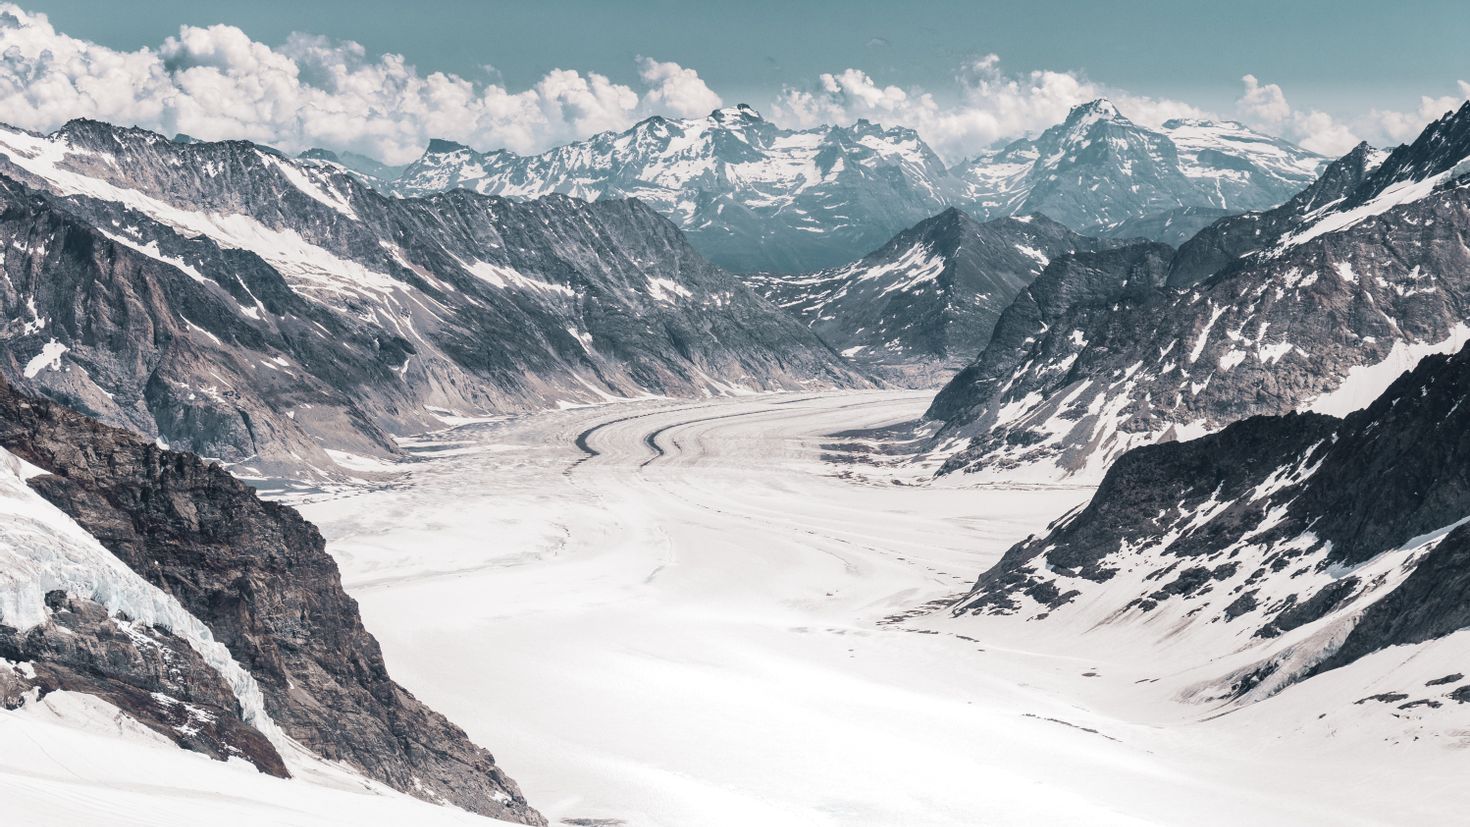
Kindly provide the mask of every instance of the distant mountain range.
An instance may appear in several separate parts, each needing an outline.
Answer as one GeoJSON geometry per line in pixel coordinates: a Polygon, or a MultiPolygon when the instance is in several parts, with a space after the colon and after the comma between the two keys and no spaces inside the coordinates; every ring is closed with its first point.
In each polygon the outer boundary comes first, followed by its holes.
{"type": "Polygon", "coordinates": [[[648,395],[700,395],[765,389],[864,386],[869,381],[809,331],[691,249],[675,225],[637,201],[604,199],[592,204],[561,195],[521,202],[458,191],[417,198],[384,197],[332,160],[299,160],[244,141],[179,143],[143,130],[75,120],[49,136],[0,128],[0,371],[19,384],[93,416],[227,463],[240,476],[314,477],[398,451],[391,436],[440,427],[455,417],[648,395]]]}
{"type": "Polygon", "coordinates": [[[1157,131],[1135,124],[1104,99],[1075,107],[1064,121],[1038,136],[948,167],[911,129],[881,127],[867,121],[802,130],[781,129],[745,105],[715,111],[705,119],[650,118],[623,132],[608,132],[536,155],[522,156],[504,150],[481,152],[447,141],[433,141],[423,156],[397,174],[342,160],[370,183],[396,195],[417,196],[461,188],[523,200],[558,192],[585,199],[637,197],[677,224],[695,247],[717,264],[738,272],[806,272],[837,267],[883,245],[895,234],[952,206],[980,219],[1041,213],[1084,234],[1138,234],[1174,242],[1185,236],[1180,223],[1196,230],[1220,215],[1274,207],[1311,182],[1327,159],[1234,123],[1174,119],[1157,131]]]}
{"type": "Polygon", "coordinates": [[[1361,146],[1332,164],[1315,183],[1277,209],[1217,221],[1178,249],[1147,242],[1099,252],[1081,252],[1056,259],[1001,316],[989,345],[936,397],[928,415],[942,424],[931,446],[948,456],[943,470],[1011,474],[1024,467],[1044,477],[1075,476],[1097,479],[1112,461],[1134,446],[1206,434],[1247,416],[1309,409],[1341,415],[1366,405],[1427,353],[1457,351],[1470,335],[1470,107],[1469,103],[1428,126],[1414,142],[1385,155],[1361,146]]]}

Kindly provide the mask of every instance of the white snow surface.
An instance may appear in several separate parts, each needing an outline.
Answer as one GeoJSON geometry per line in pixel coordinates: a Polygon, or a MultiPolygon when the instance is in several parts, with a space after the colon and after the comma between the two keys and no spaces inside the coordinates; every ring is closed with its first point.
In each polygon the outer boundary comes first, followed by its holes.
{"type": "MultiPolygon", "coordinates": [[[[999,483],[972,488],[900,485],[880,478],[855,479],[821,457],[825,434],[912,419],[928,404],[923,392],[880,391],[605,405],[473,425],[404,445],[425,457],[400,484],[311,502],[303,510],[322,530],[397,679],[488,746],[548,819],[622,819],[627,825],[1324,824],[1420,823],[1464,810],[1470,793],[1460,780],[1470,763],[1456,738],[1416,738],[1432,727],[1416,713],[1400,717],[1352,701],[1466,666],[1467,634],[1384,652],[1246,707],[1229,710],[1182,698],[1202,673],[1163,669],[1151,643],[1167,630],[1128,626],[1100,638],[1047,625],[935,614],[892,624],[882,620],[962,591],[1008,547],[1088,498],[1089,488],[999,483]]],[[[1470,729],[1470,705],[1435,710],[1470,729]]]]}
{"type": "Polygon", "coordinates": [[[277,779],[236,758],[226,764],[180,748],[98,698],[59,691],[12,712],[0,711],[0,801],[4,801],[2,823],[38,827],[77,827],[82,824],[115,827],[196,827],[200,825],[275,825],[295,827],[386,825],[491,825],[503,823],[427,803],[340,774],[336,785],[277,779]]]}

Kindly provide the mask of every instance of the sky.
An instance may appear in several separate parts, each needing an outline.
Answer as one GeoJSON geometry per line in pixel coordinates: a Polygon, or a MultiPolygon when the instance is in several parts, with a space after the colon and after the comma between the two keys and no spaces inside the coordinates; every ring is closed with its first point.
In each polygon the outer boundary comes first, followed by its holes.
{"type": "Polygon", "coordinates": [[[1205,3],[1122,0],[1111,2],[772,2],[501,2],[497,0],[299,0],[102,2],[98,0],[34,0],[0,8],[0,119],[42,130],[81,115],[211,139],[243,137],[296,151],[318,144],[402,163],[416,156],[431,136],[485,148],[535,152],[654,114],[693,117],[721,105],[748,102],[785,127],[867,119],[914,128],[949,161],[1058,122],[1072,104],[1105,95],[1141,124],[1182,115],[1234,118],[1332,155],[1364,139],[1382,146],[1405,140],[1470,92],[1470,6],[1451,0],[1383,3],[1237,0],[1205,3]]]}

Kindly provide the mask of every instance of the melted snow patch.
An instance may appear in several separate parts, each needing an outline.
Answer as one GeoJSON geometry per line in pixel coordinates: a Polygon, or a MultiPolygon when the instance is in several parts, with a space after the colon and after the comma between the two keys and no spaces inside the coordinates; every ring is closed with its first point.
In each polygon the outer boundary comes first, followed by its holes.
{"type": "Polygon", "coordinates": [[[306,172],[291,162],[267,153],[261,153],[266,162],[277,170],[296,188],[313,199],[330,207],[334,210],[349,218],[356,220],[358,217],[353,209],[337,192],[319,184],[306,172]]]}
{"type": "Polygon", "coordinates": [[[1320,236],[1346,229],[1374,216],[1382,214],[1395,207],[1422,199],[1430,195],[1440,182],[1447,179],[1452,170],[1418,181],[1403,181],[1392,184],[1371,200],[1351,209],[1333,212],[1330,206],[1307,218],[1313,221],[1306,228],[1283,239],[1280,245],[1283,249],[1304,243],[1320,236]]]}
{"type": "Polygon", "coordinates": [[[60,362],[62,355],[68,351],[68,347],[53,338],[44,345],[41,352],[36,356],[30,359],[23,370],[24,376],[28,379],[35,378],[40,372],[48,367],[53,370],[60,370],[60,362]]]}
{"type": "Polygon", "coordinates": [[[499,289],[517,288],[531,291],[560,294],[568,296],[574,295],[574,291],[569,287],[529,277],[510,267],[485,262],[477,259],[471,262],[466,262],[457,259],[464,269],[484,281],[499,289]]]}
{"type": "Polygon", "coordinates": [[[648,277],[647,282],[650,295],[657,301],[668,304],[674,304],[677,298],[688,298],[693,295],[691,291],[671,279],[659,277],[648,277]]]}
{"type": "Polygon", "coordinates": [[[204,284],[210,283],[195,267],[180,259],[169,256],[162,253],[156,241],[151,240],[145,244],[141,244],[124,236],[109,233],[99,227],[98,231],[103,235],[112,240],[148,257],[176,268],[183,272],[197,282],[204,284]]]}
{"type": "Polygon", "coordinates": [[[1470,340],[1470,327],[1463,322],[1455,325],[1446,339],[1436,343],[1396,341],[1385,359],[1373,365],[1358,365],[1350,368],[1338,387],[1321,395],[1306,406],[1307,410],[1338,416],[1343,416],[1366,407],[1379,397],[1402,373],[1413,369],[1425,356],[1457,352],[1470,340]]]}
{"type": "Polygon", "coordinates": [[[1015,247],[1020,253],[1037,261],[1039,265],[1043,268],[1049,265],[1050,259],[1040,250],[1026,245],[1016,244],[1015,247]]]}

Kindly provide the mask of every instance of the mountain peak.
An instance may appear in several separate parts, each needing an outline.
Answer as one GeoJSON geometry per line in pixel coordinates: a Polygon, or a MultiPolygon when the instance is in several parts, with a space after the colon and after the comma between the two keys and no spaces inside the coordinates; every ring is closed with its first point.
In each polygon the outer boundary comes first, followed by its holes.
{"type": "Polygon", "coordinates": [[[465,145],[451,140],[437,138],[430,139],[426,150],[426,154],[446,154],[471,149],[465,145]]]}
{"type": "Polygon", "coordinates": [[[760,113],[748,104],[740,103],[735,106],[716,109],[710,113],[709,118],[717,123],[724,125],[740,125],[764,120],[760,113]]]}
{"type": "Polygon", "coordinates": [[[1105,120],[1109,121],[1130,122],[1116,107],[1112,102],[1105,98],[1101,98],[1073,106],[1067,115],[1066,123],[1070,125],[1077,125],[1105,120]]]}

